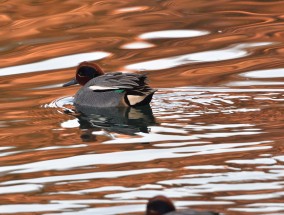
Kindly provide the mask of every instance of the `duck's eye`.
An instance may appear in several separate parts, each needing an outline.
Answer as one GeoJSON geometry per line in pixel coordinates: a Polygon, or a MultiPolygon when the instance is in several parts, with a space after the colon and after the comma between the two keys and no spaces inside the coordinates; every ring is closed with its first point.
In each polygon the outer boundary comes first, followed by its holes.
{"type": "Polygon", "coordinates": [[[94,78],[96,74],[96,70],[94,68],[86,66],[81,66],[83,67],[80,67],[78,71],[78,75],[81,76],[87,77],[94,78]]]}

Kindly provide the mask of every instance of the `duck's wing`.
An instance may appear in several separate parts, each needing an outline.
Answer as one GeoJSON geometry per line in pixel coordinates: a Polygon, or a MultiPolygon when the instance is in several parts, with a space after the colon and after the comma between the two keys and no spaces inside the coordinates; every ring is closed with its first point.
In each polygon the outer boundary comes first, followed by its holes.
{"type": "Polygon", "coordinates": [[[156,90],[152,89],[148,84],[146,75],[142,74],[128,73],[115,72],[117,73],[110,73],[103,75],[97,77],[88,82],[88,85],[89,89],[96,91],[117,90],[125,90],[127,93],[127,95],[139,95],[137,96],[147,95],[155,92],[156,90]]]}
{"type": "Polygon", "coordinates": [[[124,93],[124,99],[125,103],[131,106],[146,105],[151,101],[152,97],[156,90],[151,88],[148,84],[146,74],[125,73],[117,72],[115,73],[110,73],[103,75],[97,77],[91,80],[87,84],[88,88],[94,91],[107,91],[112,90],[119,93],[124,93]]]}

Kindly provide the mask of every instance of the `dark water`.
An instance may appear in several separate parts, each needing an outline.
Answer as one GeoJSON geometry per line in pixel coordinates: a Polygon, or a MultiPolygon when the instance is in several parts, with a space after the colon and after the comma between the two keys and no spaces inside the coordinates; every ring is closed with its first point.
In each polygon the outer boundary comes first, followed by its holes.
{"type": "Polygon", "coordinates": [[[238,1],[222,0],[214,1],[194,0],[98,1],[52,0],[48,1],[34,0],[0,0],[0,68],[1,81],[0,90],[1,111],[0,126],[1,131],[0,160],[0,214],[135,214],[143,214],[147,199],[158,194],[164,194],[173,199],[179,208],[209,209],[232,215],[284,214],[284,148],[283,144],[284,110],[284,43],[283,16],[284,1],[238,1]],[[72,97],[79,87],[61,88],[61,84],[73,77],[76,65],[83,60],[99,62],[106,72],[116,71],[143,72],[147,73],[153,87],[158,89],[151,104],[152,109],[142,110],[128,109],[96,110],[93,116],[86,115],[78,116],[72,112],[72,97]]]}

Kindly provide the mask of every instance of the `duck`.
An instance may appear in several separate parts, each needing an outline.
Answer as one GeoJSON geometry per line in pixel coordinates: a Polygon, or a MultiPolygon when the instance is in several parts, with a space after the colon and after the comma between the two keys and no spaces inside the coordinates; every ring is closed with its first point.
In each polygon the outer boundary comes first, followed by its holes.
{"type": "Polygon", "coordinates": [[[97,107],[134,107],[147,105],[151,102],[153,95],[157,90],[150,87],[147,82],[148,80],[146,74],[114,72],[110,73],[105,73],[99,65],[95,63],[91,62],[84,61],[77,66],[75,78],[68,82],[62,85],[65,87],[78,84],[82,86],[74,96],[74,106],[97,107]]]}
{"type": "Polygon", "coordinates": [[[190,209],[180,211],[176,211],[176,209],[173,203],[170,199],[165,196],[161,195],[159,195],[149,199],[149,200],[146,207],[146,211],[145,215],[218,215],[220,214],[216,212],[206,211],[197,211],[190,209]]]}

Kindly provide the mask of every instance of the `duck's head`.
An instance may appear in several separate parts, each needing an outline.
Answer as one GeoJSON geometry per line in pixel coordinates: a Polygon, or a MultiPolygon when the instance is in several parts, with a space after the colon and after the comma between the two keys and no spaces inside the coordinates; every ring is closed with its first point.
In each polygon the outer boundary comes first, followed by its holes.
{"type": "Polygon", "coordinates": [[[168,198],[164,196],[160,195],[158,196],[156,196],[150,199],[149,200],[147,204],[146,211],[146,215],[162,215],[176,210],[176,209],[172,201],[168,198]]]}
{"type": "Polygon", "coordinates": [[[79,64],[76,71],[76,75],[75,78],[68,82],[62,85],[64,87],[72,85],[79,84],[83,86],[90,80],[96,77],[104,74],[103,70],[97,64],[90,62],[83,62],[79,64]]]}

